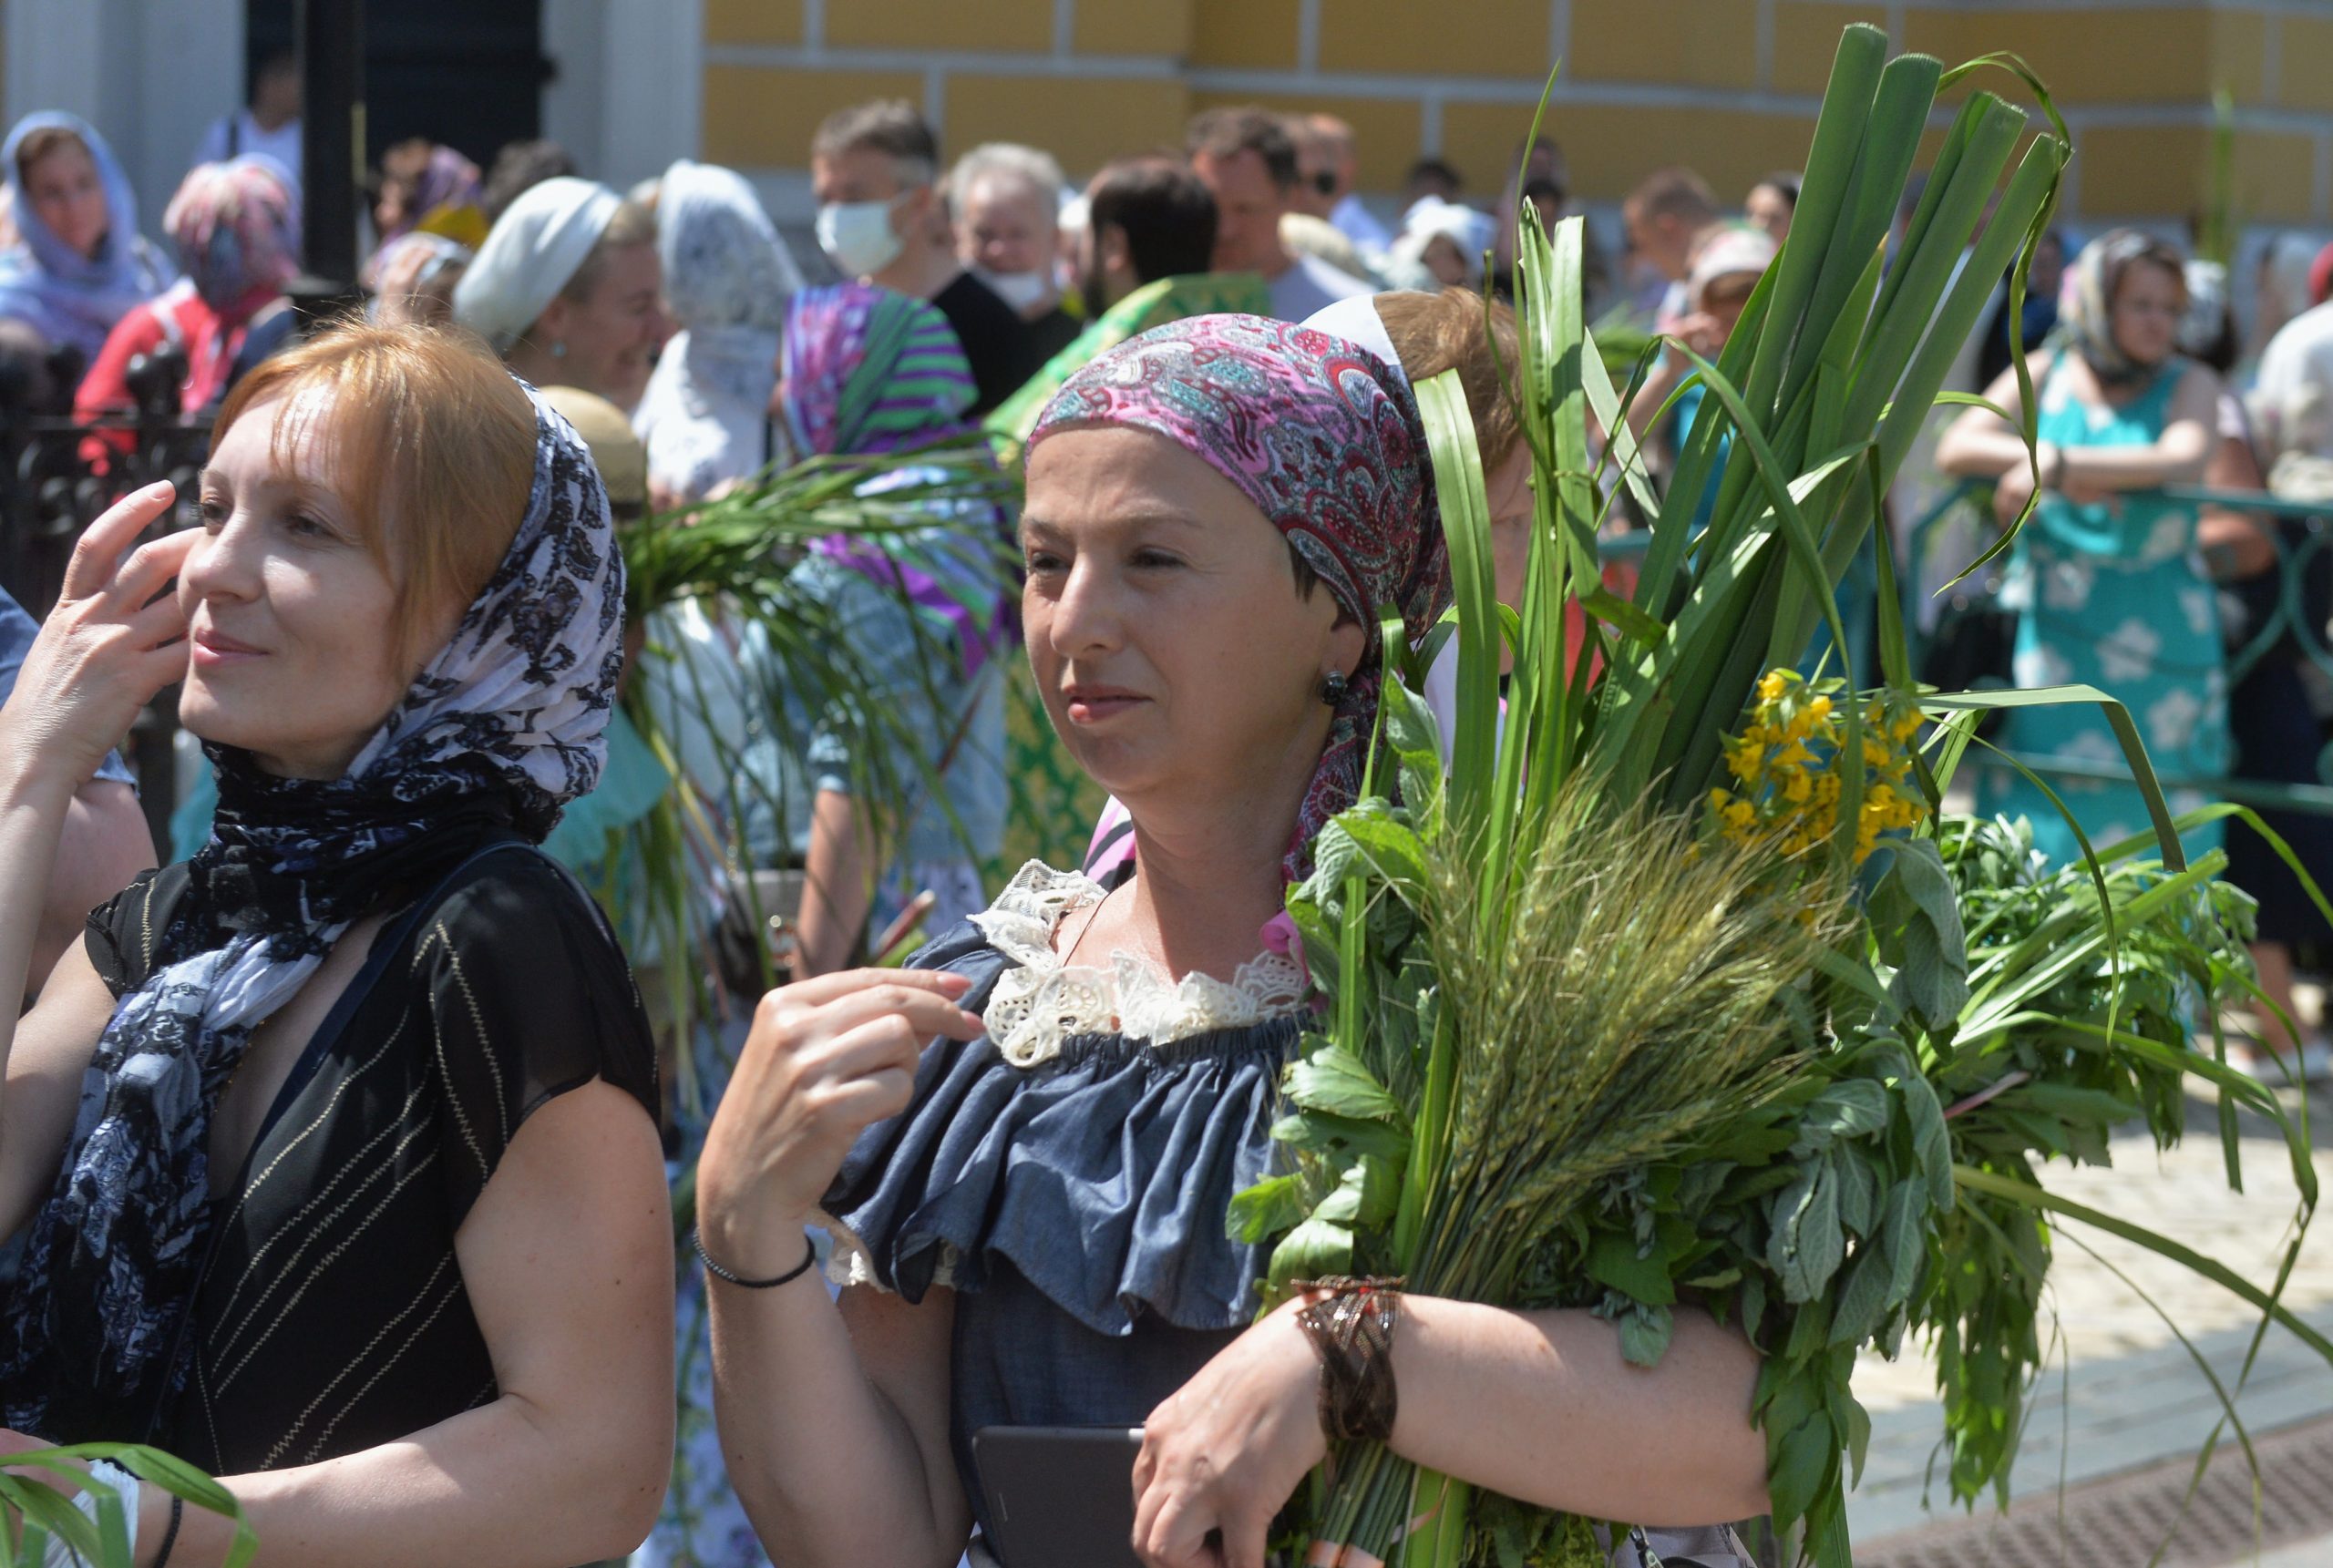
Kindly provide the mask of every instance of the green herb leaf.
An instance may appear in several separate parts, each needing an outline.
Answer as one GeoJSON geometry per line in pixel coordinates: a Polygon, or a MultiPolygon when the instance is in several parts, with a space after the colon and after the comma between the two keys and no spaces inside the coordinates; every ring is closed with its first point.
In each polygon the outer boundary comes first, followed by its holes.
{"type": "Polygon", "coordinates": [[[1354,1054],[1343,1045],[1331,1044],[1318,1048],[1289,1068],[1286,1080],[1287,1098],[1300,1109],[1362,1122],[1382,1122],[1397,1130],[1407,1122],[1402,1107],[1354,1054]]]}
{"type": "Polygon", "coordinates": [[[1794,1305],[1810,1303],[1819,1296],[1845,1258],[1845,1237],[1840,1226],[1837,1188],[1826,1163],[1811,1164],[1775,1199],[1773,1227],[1766,1258],[1783,1285],[1784,1300],[1794,1305]]]}
{"type": "Polygon", "coordinates": [[[1608,1232],[1598,1235],[1584,1263],[1588,1276],[1646,1305],[1667,1307],[1676,1300],[1672,1280],[1661,1256],[1642,1256],[1630,1235],[1608,1232]]]}
{"type": "Polygon", "coordinates": [[[1934,840],[1921,839],[1889,844],[1889,866],[1867,900],[1869,919],[1882,956],[1896,970],[1890,984],[1891,997],[1927,1030],[1948,1033],[1968,999],[1966,945],[1957,891],[1934,840]]]}
{"type": "Polygon", "coordinates": [[[1834,1474],[1840,1448],[1829,1418],[1819,1412],[1810,1415],[1772,1448],[1770,1487],[1773,1522],[1777,1533],[1785,1532],[1805,1512],[1834,1474]]]}
{"type": "Polygon", "coordinates": [[[1234,1195],[1228,1209],[1227,1231],[1231,1239],[1249,1245],[1256,1245],[1300,1223],[1305,1216],[1301,1180],[1298,1174],[1290,1173],[1267,1178],[1234,1195]]]}

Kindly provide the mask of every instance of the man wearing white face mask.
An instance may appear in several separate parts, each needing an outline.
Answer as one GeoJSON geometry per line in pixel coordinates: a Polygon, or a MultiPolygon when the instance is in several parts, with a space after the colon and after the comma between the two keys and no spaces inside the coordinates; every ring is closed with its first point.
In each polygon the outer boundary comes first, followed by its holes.
{"type": "Polygon", "coordinates": [[[820,124],[810,149],[813,188],[819,207],[815,228],[821,246],[841,274],[929,302],[947,318],[970,364],[979,396],[971,413],[978,418],[1027,380],[1044,362],[1014,309],[963,268],[953,247],[951,226],[936,184],[940,169],[937,139],[919,111],[903,100],[882,100],[839,110],[820,124]]]}
{"type": "Polygon", "coordinates": [[[1061,306],[1057,271],[1062,174],[1056,160],[1036,149],[1008,143],[988,143],[961,157],[950,174],[948,192],[955,226],[957,254],[972,273],[1021,315],[1040,360],[1049,358],[1074,338],[1082,323],[1061,306]]]}

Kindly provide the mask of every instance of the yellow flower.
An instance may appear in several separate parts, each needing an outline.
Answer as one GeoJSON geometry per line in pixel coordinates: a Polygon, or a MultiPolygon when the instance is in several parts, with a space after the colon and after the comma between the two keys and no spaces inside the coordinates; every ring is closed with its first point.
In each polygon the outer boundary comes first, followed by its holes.
{"type": "Polygon", "coordinates": [[[1787,688],[1787,680],[1784,672],[1779,669],[1770,672],[1761,680],[1757,691],[1762,700],[1770,702],[1777,702],[1783,697],[1787,688]]]}

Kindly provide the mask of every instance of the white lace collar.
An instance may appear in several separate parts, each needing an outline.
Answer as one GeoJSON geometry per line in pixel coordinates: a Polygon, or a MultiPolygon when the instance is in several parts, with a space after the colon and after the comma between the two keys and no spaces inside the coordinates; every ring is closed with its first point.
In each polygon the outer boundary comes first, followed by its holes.
{"type": "Polygon", "coordinates": [[[1023,866],[987,911],[971,917],[982,933],[1015,965],[1000,976],[982,1015],[992,1039],[1007,1062],[1027,1069],[1055,1058],[1068,1037],[1113,1032],[1158,1046],[1216,1030],[1249,1027],[1298,1009],[1308,989],[1302,973],[1292,958],[1268,951],[1241,966],[1229,983],[1196,971],[1174,982],[1132,954],[1114,950],[1108,968],[1065,965],[1052,946],[1053,933],[1064,916],[1100,902],[1108,890],[1078,872],[1057,872],[1033,859],[1023,866]]]}

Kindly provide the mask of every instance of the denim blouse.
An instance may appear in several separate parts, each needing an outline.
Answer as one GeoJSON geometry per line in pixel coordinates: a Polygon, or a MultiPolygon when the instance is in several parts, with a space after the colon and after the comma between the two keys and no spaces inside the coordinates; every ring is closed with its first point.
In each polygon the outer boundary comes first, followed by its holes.
{"type": "MultiPolygon", "coordinates": [[[[823,1204],[836,1237],[836,1279],[873,1285],[916,1303],[937,1285],[956,1291],[951,1366],[951,1447],[975,1514],[985,1509],[970,1452],[972,1434],[989,1426],[1136,1426],[1253,1318],[1263,1249],[1231,1240],[1225,1225],[1231,1196],[1269,1172],[1278,1079],[1301,1032],[1284,985],[1233,986],[1195,976],[1183,983],[1181,1024],[1205,1026],[1167,1040],[1086,1028],[1093,1015],[1063,1009],[1056,986],[1098,976],[1029,954],[1033,888],[1058,893],[1049,916],[1101,897],[1099,886],[1031,865],[988,914],[963,922],[921,952],[914,966],[964,973],[975,982],[963,1005],[988,1019],[992,1032],[965,1042],[937,1039],[922,1051],[910,1108],[861,1134],[823,1204]]],[[[1146,1018],[1172,1009],[1176,989],[1156,980],[1146,1018]]]]}

